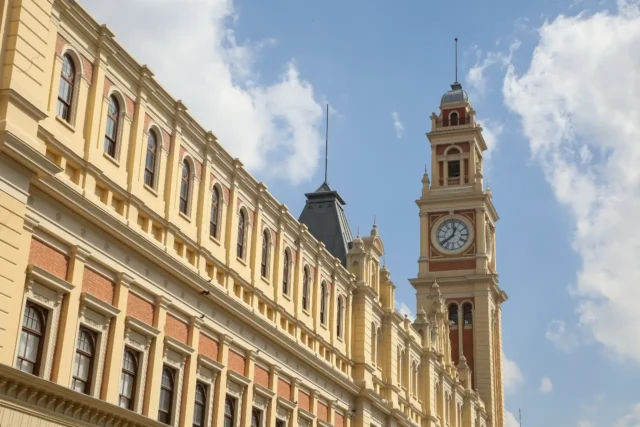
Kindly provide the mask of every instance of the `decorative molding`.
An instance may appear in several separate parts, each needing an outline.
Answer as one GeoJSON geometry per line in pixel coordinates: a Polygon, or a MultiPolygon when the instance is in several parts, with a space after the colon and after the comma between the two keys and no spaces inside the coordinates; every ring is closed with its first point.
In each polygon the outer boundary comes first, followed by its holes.
{"type": "Polygon", "coordinates": [[[198,357],[198,363],[205,367],[205,368],[209,369],[215,373],[218,373],[222,371],[225,367],[224,365],[218,362],[203,354],[199,354],[198,357]]]}
{"type": "Polygon", "coordinates": [[[117,316],[121,311],[121,310],[109,304],[86,292],[82,292],[81,297],[81,310],[88,308],[108,318],[112,318],[117,316]]]}
{"type": "Polygon", "coordinates": [[[316,416],[317,415],[312,414],[312,413],[301,408],[298,408],[298,413],[299,417],[306,420],[310,422],[312,422],[315,420],[316,416]]]}
{"type": "Polygon", "coordinates": [[[271,399],[275,396],[275,392],[258,384],[254,384],[254,396],[257,395],[261,396],[266,399],[271,399]]]}
{"type": "Polygon", "coordinates": [[[38,266],[31,264],[27,268],[27,278],[26,285],[28,289],[35,282],[39,283],[44,286],[57,293],[62,294],[70,293],[75,287],[74,285],[64,280],[57,277],[38,266]]]}
{"type": "Polygon", "coordinates": [[[145,336],[150,339],[156,337],[160,332],[159,330],[131,316],[126,316],[125,325],[126,323],[126,328],[141,334],[145,336]]]}
{"type": "Polygon", "coordinates": [[[194,353],[195,350],[191,347],[169,336],[164,337],[165,350],[165,354],[167,350],[172,350],[180,355],[184,358],[189,356],[194,353]]]}
{"type": "Polygon", "coordinates": [[[228,370],[227,374],[228,378],[228,382],[232,382],[242,386],[242,387],[246,387],[251,383],[251,379],[248,378],[243,375],[237,373],[237,372],[230,370],[228,370]]]}

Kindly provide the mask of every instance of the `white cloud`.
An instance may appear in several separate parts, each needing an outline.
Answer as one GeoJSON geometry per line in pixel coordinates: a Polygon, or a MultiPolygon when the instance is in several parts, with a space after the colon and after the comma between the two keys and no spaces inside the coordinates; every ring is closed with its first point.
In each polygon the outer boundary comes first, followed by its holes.
{"type": "Polygon", "coordinates": [[[640,427],[640,404],[635,404],[631,409],[630,413],[624,416],[616,423],[615,427],[640,427]]]}
{"type": "Polygon", "coordinates": [[[553,390],[553,384],[550,378],[546,376],[545,376],[543,377],[542,377],[539,389],[540,392],[543,393],[547,394],[552,392],[553,390]]]}
{"type": "Polygon", "coordinates": [[[518,364],[514,361],[510,359],[503,353],[502,355],[503,369],[503,379],[504,387],[507,392],[512,392],[516,390],[524,381],[524,375],[518,364]]]}
{"type": "Polygon", "coordinates": [[[505,411],[505,427],[520,427],[520,425],[517,419],[514,414],[509,411],[505,411]]]}
{"type": "Polygon", "coordinates": [[[488,52],[485,56],[481,50],[477,50],[476,54],[477,60],[475,66],[471,67],[467,74],[467,82],[470,88],[474,89],[478,92],[478,96],[482,96],[486,93],[487,85],[486,70],[496,64],[506,68],[511,62],[512,56],[519,48],[521,44],[519,40],[514,40],[509,47],[509,52],[507,53],[499,51],[488,52]]]}
{"type": "Polygon", "coordinates": [[[493,154],[498,148],[499,139],[504,129],[504,125],[501,123],[491,119],[482,119],[478,118],[477,121],[483,128],[483,136],[488,148],[483,154],[483,163],[486,170],[483,174],[486,180],[488,173],[491,169],[491,161],[493,154]]]}
{"type": "Polygon", "coordinates": [[[322,106],[317,102],[312,85],[300,76],[298,68],[293,60],[283,64],[281,76],[275,81],[263,83],[255,65],[259,52],[276,42],[270,39],[241,44],[237,41],[233,28],[239,18],[235,12],[233,0],[83,0],[82,4],[101,22],[107,23],[123,46],[140,62],[149,64],[156,77],[176,98],[181,99],[199,121],[215,133],[224,147],[242,160],[246,167],[255,172],[260,171],[271,177],[287,179],[294,183],[309,178],[315,170],[322,144],[322,106]]]}
{"type": "Polygon", "coordinates": [[[640,296],[640,263],[636,260],[640,249],[640,229],[636,225],[640,212],[640,122],[640,87],[636,78],[640,63],[637,47],[640,43],[640,12],[638,0],[620,1],[617,13],[604,12],[573,17],[561,16],[539,28],[540,39],[527,70],[519,75],[511,64],[508,68],[503,87],[505,102],[509,108],[520,116],[524,134],[528,139],[533,158],[539,162],[558,200],[569,208],[575,225],[572,245],[583,261],[572,293],[578,300],[579,325],[585,328],[615,356],[631,358],[640,363],[640,340],[629,339],[640,327],[640,312],[636,306],[640,296]]]}
{"type": "Polygon", "coordinates": [[[407,316],[411,321],[415,320],[415,315],[413,311],[406,303],[396,300],[395,304],[396,306],[396,310],[403,316],[407,316]]]}
{"type": "Polygon", "coordinates": [[[548,341],[549,341],[557,348],[566,352],[570,352],[576,349],[579,345],[579,339],[577,333],[568,329],[565,321],[557,320],[553,320],[547,325],[547,329],[545,335],[548,341]]]}
{"type": "Polygon", "coordinates": [[[399,115],[396,111],[392,111],[393,126],[395,131],[396,137],[396,138],[401,139],[404,134],[404,126],[400,120],[399,115]]]}

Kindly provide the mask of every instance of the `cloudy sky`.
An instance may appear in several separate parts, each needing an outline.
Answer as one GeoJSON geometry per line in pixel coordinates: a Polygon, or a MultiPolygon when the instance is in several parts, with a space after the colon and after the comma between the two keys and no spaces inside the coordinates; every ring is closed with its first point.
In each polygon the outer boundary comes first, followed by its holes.
{"type": "Polygon", "coordinates": [[[118,40],[142,63],[148,63],[158,79],[260,179],[266,182],[271,192],[297,215],[304,204],[304,193],[317,188],[323,179],[324,103],[331,103],[329,183],[345,197],[351,228],[369,231],[375,215],[387,251],[386,262],[397,285],[398,309],[415,312],[414,292],[406,280],[416,274],[419,241],[417,207],[424,165],[429,163],[429,118],[453,79],[453,38],[460,37],[460,77],[483,124],[490,144],[488,178],[499,214],[497,250],[501,285],[511,297],[503,308],[505,374],[509,427],[515,426],[519,408],[526,427],[640,427],[640,309],[640,228],[636,221],[640,213],[640,0],[497,0],[445,2],[361,0],[319,2],[279,0],[80,0],[81,4],[114,31],[118,40]]]}

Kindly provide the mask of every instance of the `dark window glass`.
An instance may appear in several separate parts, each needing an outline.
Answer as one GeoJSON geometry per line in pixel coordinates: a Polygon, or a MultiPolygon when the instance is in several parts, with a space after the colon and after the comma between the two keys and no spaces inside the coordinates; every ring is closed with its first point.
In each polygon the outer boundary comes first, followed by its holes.
{"type": "Polygon", "coordinates": [[[282,290],[283,294],[288,295],[289,293],[289,287],[290,265],[290,257],[289,252],[285,250],[284,257],[283,273],[283,277],[282,290]]]}
{"type": "Polygon", "coordinates": [[[225,402],[224,426],[225,427],[235,427],[235,403],[232,398],[226,397],[225,402]]]}
{"type": "Polygon", "coordinates": [[[96,334],[82,326],[79,331],[75,358],[73,378],[71,388],[76,391],[86,394],[90,394],[91,383],[93,372],[93,365],[95,356],[96,340],[96,334]]]}
{"type": "Polygon", "coordinates": [[[265,230],[263,234],[262,250],[261,263],[261,273],[262,277],[267,278],[268,269],[269,247],[269,238],[268,231],[265,230]]]}
{"type": "Polygon", "coordinates": [[[326,318],[326,285],[324,281],[321,285],[320,302],[320,320],[322,324],[325,324],[326,318]]]}
{"type": "Polygon", "coordinates": [[[161,389],[160,394],[160,400],[158,412],[158,421],[159,421],[165,424],[170,424],[172,415],[173,405],[174,386],[175,380],[175,374],[174,370],[164,365],[162,373],[161,389]]]}
{"type": "Polygon", "coordinates": [[[304,268],[303,275],[303,280],[302,301],[302,305],[303,309],[308,310],[308,302],[309,280],[309,273],[307,268],[304,268]]]}
{"type": "Polygon", "coordinates": [[[244,256],[244,251],[245,229],[245,215],[243,211],[240,211],[238,221],[237,244],[237,257],[242,259],[244,256]]]}
{"type": "Polygon", "coordinates": [[[463,306],[463,312],[464,324],[467,325],[471,325],[473,322],[472,305],[469,303],[465,303],[463,306]]]}
{"type": "Polygon", "coordinates": [[[276,427],[285,427],[285,422],[282,420],[276,420],[276,427]]]}
{"type": "Polygon", "coordinates": [[[200,383],[197,383],[196,388],[194,407],[194,414],[193,427],[200,427],[204,426],[205,420],[206,396],[206,386],[200,383]]]}
{"type": "Polygon", "coordinates": [[[448,177],[451,178],[456,178],[460,177],[460,161],[449,161],[448,164],[448,177]]]}
{"type": "Polygon", "coordinates": [[[64,55],[60,79],[57,107],[57,115],[69,123],[71,121],[72,103],[74,90],[75,76],[75,67],[73,61],[69,55],[64,55]]]}
{"type": "Polygon", "coordinates": [[[157,152],[157,139],[155,133],[152,131],[150,131],[148,136],[147,151],[146,149],[145,168],[144,181],[146,185],[153,188],[155,177],[156,158],[157,152]]]}
{"type": "Polygon", "coordinates": [[[343,327],[342,325],[343,321],[343,314],[344,304],[342,296],[341,295],[338,299],[337,308],[337,335],[338,337],[342,337],[342,333],[343,327]]]}
{"type": "Polygon", "coordinates": [[[138,369],[138,354],[127,348],[124,353],[121,376],[119,398],[119,406],[126,409],[133,410],[135,392],[138,369]]]}
{"type": "Polygon", "coordinates": [[[451,325],[458,325],[458,305],[456,304],[451,304],[449,307],[449,320],[451,325]]]}
{"type": "Polygon", "coordinates": [[[109,99],[109,103],[104,144],[104,152],[115,159],[118,131],[120,110],[119,107],[119,103],[113,94],[109,99]]]}
{"type": "Polygon", "coordinates": [[[186,215],[188,214],[188,205],[190,186],[190,180],[191,176],[190,171],[190,167],[186,159],[183,163],[181,182],[180,191],[180,197],[179,208],[182,213],[186,215]]]}
{"type": "Polygon", "coordinates": [[[217,188],[213,188],[211,203],[210,222],[210,236],[214,237],[218,237],[218,227],[219,205],[219,194],[217,188]]]}
{"type": "Polygon", "coordinates": [[[252,410],[251,421],[251,427],[260,427],[261,413],[259,410],[255,409],[252,410]]]}
{"type": "Polygon", "coordinates": [[[23,322],[16,364],[16,368],[20,370],[31,374],[38,375],[42,356],[42,346],[46,329],[46,312],[35,304],[27,302],[24,313],[23,322]]]}
{"type": "Polygon", "coordinates": [[[458,125],[459,120],[457,119],[459,118],[457,113],[453,112],[450,117],[451,125],[454,126],[458,125]]]}

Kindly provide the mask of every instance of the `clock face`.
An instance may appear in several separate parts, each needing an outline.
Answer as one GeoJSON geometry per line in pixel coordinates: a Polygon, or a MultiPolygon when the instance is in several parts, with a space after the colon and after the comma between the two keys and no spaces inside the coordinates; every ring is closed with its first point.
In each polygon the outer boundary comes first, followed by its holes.
{"type": "Polygon", "coordinates": [[[441,224],[437,231],[436,238],[441,247],[449,251],[457,251],[466,245],[469,240],[470,236],[469,230],[466,224],[460,220],[456,219],[450,219],[441,224]]]}

